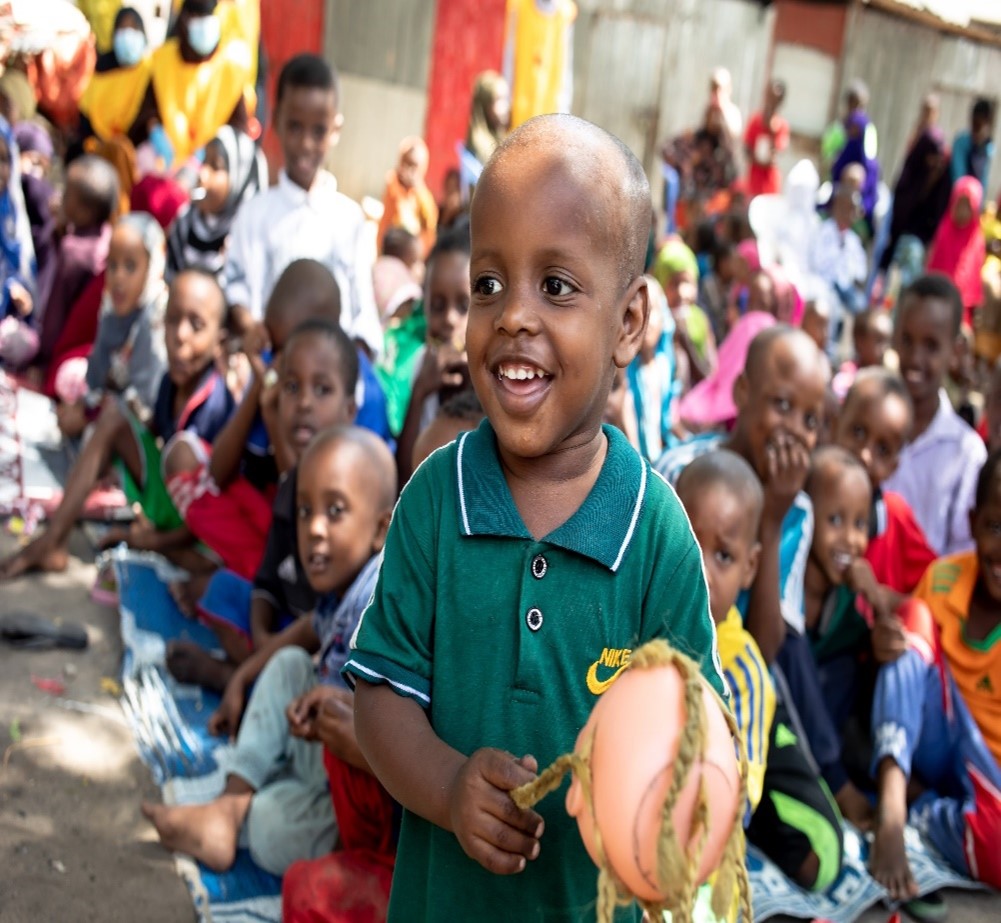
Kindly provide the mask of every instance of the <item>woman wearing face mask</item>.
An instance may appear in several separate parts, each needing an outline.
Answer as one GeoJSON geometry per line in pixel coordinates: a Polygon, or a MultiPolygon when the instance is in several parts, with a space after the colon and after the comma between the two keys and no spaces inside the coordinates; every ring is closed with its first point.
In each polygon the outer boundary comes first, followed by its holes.
{"type": "Polygon", "coordinates": [[[254,100],[252,81],[254,59],[250,47],[240,38],[223,36],[223,11],[215,0],[184,0],[173,35],[152,55],[152,78],[142,107],[129,135],[135,145],[146,140],[155,126],[160,125],[170,148],[173,167],[180,166],[212,140],[223,125],[229,125],[238,131],[246,132],[254,100]]]}
{"type": "Polygon", "coordinates": [[[136,9],[124,6],[115,16],[112,49],[98,57],[92,79],[80,102],[82,138],[96,136],[105,142],[126,133],[136,120],[149,86],[152,68],[143,21],[136,9]]]}

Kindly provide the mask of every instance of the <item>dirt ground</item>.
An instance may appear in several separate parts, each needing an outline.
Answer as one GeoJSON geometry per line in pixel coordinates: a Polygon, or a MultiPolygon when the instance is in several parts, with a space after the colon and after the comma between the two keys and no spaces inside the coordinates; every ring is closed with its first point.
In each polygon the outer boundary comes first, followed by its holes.
{"type": "MultiPolygon", "coordinates": [[[[152,829],[139,812],[140,800],[158,797],[150,776],[139,760],[129,732],[116,718],[121,716],[114,697],[101,688],[102,677],[117,678],[121,653],[117,611],[91,603],[88,593],[94,578],[94,567],[75,559],[66,574],[25,579],[0,587],[0,612],[25,610],[86,625],[91,643],[86,651],[32,652],[0,645],[0,750],[8,751],[0,775],[0,920],[4,923],[82,923],[87,920],[108,923],[190,923],[195,917],[187,889],[175,872],[172,857],[158,846],[152,829]],[[65,683],[65,699],[98,709],[99,715],[69,710],[33,684],[32,676],[65,683]],[[21,742],[10,750],[16,736],[21,742]]],[[[950,923],[996,923],[1001,917],[1001,896],[954,892],[949,895],[950,923]]],[[[886,923],[889,912],[882,908],[865,914],[864,923],[886,923]]],[[[73,550],[90,560],[85,541],[77,532],[73,550]]],[[[13,539],[0,533],[0,557],[13,548],[13,539]]]]}

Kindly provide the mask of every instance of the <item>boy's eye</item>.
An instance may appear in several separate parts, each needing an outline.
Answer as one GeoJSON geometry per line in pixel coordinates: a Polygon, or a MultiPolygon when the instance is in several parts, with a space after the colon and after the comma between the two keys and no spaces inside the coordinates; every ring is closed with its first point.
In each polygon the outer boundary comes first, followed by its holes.
{"type": "Polygon", "coordinates": [[[345,511],[345,507],[339,503],[335,503],[328,508],[327,513],[329,519],[334,520],[338,519],[345,511]]]}
{"type": "Polygon", "coordinates": [[[297,519],[304,521],[310,518],[311,514],[310,508],[306,505],[298,505],[296,511],[297,519]]]}
{"type": "Polygon", "coordinates": [[[298,383],[294,380],[286,379],[282,387],[284,393],[291,395],[298,393],[298,383]]]}
{"type": "Polygon", "coordinates": [[[543,282],[543,288],[547,295],[551,297],[560,297],[572,294],[574,290],[572,286],[564,280],[557,277],[549,276],[543,282]]]}
{"type": "Polygon", "coordinates": [[[807,413],[804,418],[804,424],[809,432],[814,432],[818,430],[820,426],[820,415],[813,413],[807,413]]]}
{"type": "Polygon", "coordinates": [[[868,531],[868,522],[867,518],[860,517],[856,520],[855,524],[855,528],[860,531],[868,531]]]}
{"type": "Polygon", "coordinates": [[[720,549],[716,551],[714,556],[717,562],[723,565],[728,565],[733,563],[733,557],[726,549],[720,549]]]}
{"type": "Polygon", "coordinates": [[[324,397],[332,393],[333,389],[327,382],[319,382],[314,385],[314,391],[317,396],[324,397]]]}
{"type": "Polygon", "coordinates": [[[836,527],[843,525],[844,520],[842,514],[838,513],[834,513],[829,516],[828,519],[829,524],[836,527]]]}
{"type": "Polygon", "coordinates": [[[884,443],[877,443],[876,451],[877,456],[883,459],[888,458],[892,455],[892,451],[888,445],[884,443]]]}
{"type": "Polygon", "coordinates": [[[197,318],[191,318],[190,323],[191,328],[193,332],[199,332],[204,329],[205,323],[201,319],[197,318]]]}
{"type": "Polygon", "coordinates": [[[495,277],[485,276],[476,280],[473,287],[473,291],[477,294],[487,297],[498,294],[502,289],[500,282],[495,277]]]}
{"type": "Polygon", "coordinates": [[[865,428],[860,425],[854,425],[851,429],[851,435],[856,442],[861,442],[865,439],[866,433],[865,428]]]}
{"type": "Polygon", "coordinates": [[[791,408],[791,404],[789,400],[782,397],[778,397],[773,400],[773,405],[778,412],[783,414],[788,413],[791,408]]]}

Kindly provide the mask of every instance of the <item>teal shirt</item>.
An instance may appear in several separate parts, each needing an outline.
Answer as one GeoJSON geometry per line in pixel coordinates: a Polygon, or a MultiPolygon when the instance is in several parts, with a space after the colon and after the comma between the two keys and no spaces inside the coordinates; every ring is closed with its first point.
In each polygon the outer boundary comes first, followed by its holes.
{"type": "MultiPolygon", "coordinates": [[[[719,694],[725,696],[699,549],[676,494],[629,445],[618,429],[605,428],[609,450],[598,480],[580,509],[564,524],[538,542],[527,533],[501,470],[493,429],[488,421],[430,457],[405,488],[393,517],[377,588],[354,638],[345,671],[349,678],[387,684],[422,705],[437,735],[467,756],[480,747],[499,747],[519,756],[532,753],[542,768],[572,748],[596,701],[627,661],[630,650],[648,640],[663,636],[701,663],[704,674],[719,694]]],[[[546,823],[539,857],[517,876],[494,876],[465,855],[454,835],[410,813],[404,815],[390,906],[390,920],[567,921],[594,918],[597,871],[584,849],[574,820],[565,813],[565,786],[537,806],[546,823]]],[[[633,907],[620,919],[640,919],[633,907]]]]}

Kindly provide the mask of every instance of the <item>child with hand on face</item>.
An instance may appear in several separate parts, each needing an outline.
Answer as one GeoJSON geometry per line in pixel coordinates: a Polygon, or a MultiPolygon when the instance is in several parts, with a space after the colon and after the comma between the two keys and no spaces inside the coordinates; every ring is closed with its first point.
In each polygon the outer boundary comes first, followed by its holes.
{"type": "Polygon", "coordinates": [[[997,643],[1001,614],[1001,453],[994,451],[979,472],[972,508],[967,511],[975,549],[938,560],[929,568],[900,617],[908,632],[906,652],[881,668],[877,679],[872,715],[873,744],[872,771],[877,780],[877,818],[870,862],[871,874],[886,888],[892,900],[910,900],[919,892],[904,849],[904,827],[909,818],[920,826],[924,835],[956,871],[996,888],[1001,886],[1001,866],[997,845],[1001,830],[1001,712],[997,691],[1001,686],[1001,648],[997,643]]]}
{"type": "MultiPolygon", "coordinates": [[[[234,402],[216,368],[224,333],[225,305],[223,294],[214,278],[196,270],[179,274],[171,287],[162,326],[166,350],[166,371],[161,377],[148,423],[140,422],[116,396],[105,397],[91,434],[69,476],[62,502],[51,518],[47,530],[0,567],[0,577],[8,579],[31,570],[62,571],[66,566],[68,537],[94,485],[116,465],[128,500],[142,505],[143,521],[126,532],[112,532],[108,542],[125,541],[133,547],[169,553],[188,547],[193,538],[168,497],[160,454],[177,433],[188,432],[201,440],[213,440],[234,409],[234,402]]],[[[118,261],[135,260],[139,264],[123,283],[122,291],[138,292],[147,276],[141,241],[126,218],[116,230],[113,246],[111,278],[119,279],[118,261]]],[[[140,222],[143,216],[132,215],[131,222],[140,222]]]]}
{"type": "MultiPolygon", "coordinates": [[[[349,784],[354,773],[365,773],[370,788],[378,786],[355,742],[353,724],[347,717],[333,726],[319,715],[351,702],[351,693],[345,688],[339,672],[348,655],[348,642],[373,591],[379,568],[379,560],[397,491],[392,455],[377,436],[361,428],[342,426],[319,432],[302,455],[294,494],[298,559],[317,601],[311,617],[299,619],[273,640],[267,665],[261,672],[248,703],[246,721],[227,729],[236,740],[223,794],[207,804],[178,806],[143,804],[143,813],[152,821],[165,847],[189,854],[218,872],[233,866],[241,830],[245,831],[252,858],[264,869],[279,876],[294,861],[328,854],[338,839],[338,821],[347,826],[351,809],[349,784]],[[318,744],[322,727],[325,746],[337,761],[338,775],[328,780],[324,767],[324,747],[318,744]],[[343,817],[334,815],[345,804],[343,817]],[[318,669],[311,655],[318,654],[318,669]]],[[[343,839],[358,832],[345,825],[343,839]]]]}
{"type": "Polygon", "coordinates": [[[438,207],[425,181],[429,155],[427,147],[422,138],[411,136],[404,139],[400,144],[397,166],[389,173],[383,201],[383,214],[379,224],[378,247],[382,250],[386,232],[393,227],[402,227],[421,240],[421,257],[426,258],[434,243],[438,218],[438,207]]]}
{"type": "Polygon", "coordinates": [[[900,362],[900,371],[914,407],[914,423],[909,442],[901,452],[899,465],[885,485],[908,501],[933,550],[940,556],[970,549],[972,543],[968,512],[972,507],[977,475],[988,453],[973,429],[956,414],[942,385],[957,347],[963,313],[963,301],[957,288],[943,275],[930,275],[919,278],[900,298],[895,325],[895,342],[900,362]]]}
{"type": "MultiPolygon", "coordinates": [[[[393,517],[376,592],[357,630],[345,671],[355,685],[356,730],[361,751],[404,811],[388,917],[390,921],[440,919],[443,899],[473,920],[507,920],[528,914],[572,918],[594,912],[595,872],[574,823],[557,799],[542,802],[538,811],[517,809],[509,792],[535,778],[537,769],[568,750],[612,676],[600,664],[652,638],[665,637],[700,663],[705,677],[724,696],[699,550],[678,500],[618,431],[601,423],[613,376],[637,355],[649,311],[643,265],[651,219],[650,190],[640,163],[624,145],[597,127],[570,116],[541,116],[522,125],[495,153],[478,182],[472,206],[471,298],[466,339],[470,373],[488,420],[426,460],[406,486],[393,517]]],[[[622,918],[640,919],[635,907],[622,918]]]]}
{"type": "MultiPolygon", "coordinates": [[[[470,263],[470,241],[468,225],[463,225],[441,236],[428,259],[423,313],[426,321],[425,347],[411,358],[410,367],[414,370],[407,408],[399,438],[398,454],[401,483],[406,483],[412,472],[411,462],[414,444],[420,431],[433,421],[441,404],[451,396],[469,386],[469,372],[466,355],[466,330],[470,299],[469,267],[470,263]]],[[[397,368],[397,375],[404,373],[405,368],[397,368]]]]}

